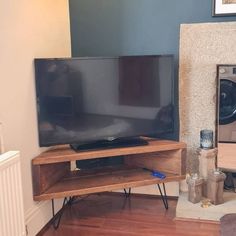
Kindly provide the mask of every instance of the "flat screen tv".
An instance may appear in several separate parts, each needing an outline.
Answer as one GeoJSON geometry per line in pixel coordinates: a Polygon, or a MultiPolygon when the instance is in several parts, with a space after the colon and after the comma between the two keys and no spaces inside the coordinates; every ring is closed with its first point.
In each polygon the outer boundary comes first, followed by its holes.
{"type": "Polygon", "coordinates": [[[153,136],[160,137],[174,132],[175,119],[174,110],[175,105],[174,92],[174,74],[173,55],[150,55],[146,56],[131,56],[111,57],[107,58],[101,57],[35,59],[35,69],[39,142],[40,146],[50,146],[60,144],[65,144],[80,145],[88,143],[94,143],[106,141],[108,143],[117,140],[130,140],[133,138],[141,136],[153,136]]]}

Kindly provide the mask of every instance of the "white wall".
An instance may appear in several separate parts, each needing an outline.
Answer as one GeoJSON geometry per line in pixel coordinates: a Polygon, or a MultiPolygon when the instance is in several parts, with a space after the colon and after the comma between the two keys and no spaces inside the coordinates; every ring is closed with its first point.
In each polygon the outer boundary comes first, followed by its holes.
{"type": "Polygon", "coordinates": [[[3,124],[3,136],[6,151],[11,150],[19,150],[21,153],[21,158],[24,199],[24,208],[26,220],[30,221],[37,211],[42,215],[42,219],[38,219],[38,224],[35,228],[31,230],[30,235],[34,235],[34,231],[41,227],[44,221],[46,222],[50,216],[49,207],[49,203],[42,203],[38,204],[33,201],[32,195],[31,166],[31,159],[42,151],[38,146],[34,84],[33,57],[65,57],[71,55],[69,16],[69,11],[68,0],[0,0],[0,97],[0,120],[3,124]]]}

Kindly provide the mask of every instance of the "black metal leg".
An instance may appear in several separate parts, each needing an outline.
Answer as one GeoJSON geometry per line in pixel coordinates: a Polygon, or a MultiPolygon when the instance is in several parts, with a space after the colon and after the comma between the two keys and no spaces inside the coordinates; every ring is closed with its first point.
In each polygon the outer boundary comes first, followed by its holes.
{"type": "Polygon", "coordinates": [[[125,196],[126,198],[130,197],[131,192],[131,188],[129,188],[128,193],[125,188],[124,190],[125,196]]]}
{"type": "Polygon", "coordinates": [[[60,224],[61,218],[63,214],[64,210],[64,206],[71,201],[72,198],[70,198],[69,202],[66,197],[65,199],[64,197],[64,199],[61,210],[60,210],[58,214],[55,215],[54,200],[53,198],[52,201],[52,205],[53,221],[53,226],[55,230],[58,229],[58,228],[60,224]]]}
{"type": "Polygon", "coordinates": [[[131,209],[131,198],[129,197],[125,197],[123,203],[122,209],[127,209],[127,207],[130,211],[131,209]]]}
{"type": "Polygon", "coordinates": [[[159,190],[163,203],[165,207],[165,209],[168,209],[168,201],[166,193],[165,184],[166,183],[162,183],[163,186],[164,196],[161,189],[160,184],[157,184],[159,190]]]}
{"type": "Polygon", "coordinates": [[[77,198],[76,196],[69,197],[69,200],[67,201],[68,205],[72,205],[73,203],[77,198]]]}

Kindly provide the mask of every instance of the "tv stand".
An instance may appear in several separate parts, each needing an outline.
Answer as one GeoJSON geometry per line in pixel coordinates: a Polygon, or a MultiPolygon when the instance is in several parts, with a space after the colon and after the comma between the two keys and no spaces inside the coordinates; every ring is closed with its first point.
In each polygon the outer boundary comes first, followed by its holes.
{"type": "Polygon", "coordinates": [[[72,144],[70,145],[72,149],[78,152],[80,151],[97,150],[112,148],[132,147],[137,146],[148,145],[148,141],[140,137],[133,137],[131,138],[118,138],[111,141],[107,140],[104,140],[90,143],[78,144],[72,144]]]}
{"type": "Polygon", "coordinates": [[[67,145],[56,146],[34,158],[32,162],[34,201],[49,200],[57,198],[63,198],[95,193],[115,190],[169,182],[178,181],[185,178],[186,166],[185,168],[186,156],[186,143],[164,140],[160,140],[145,138],[149,145],[131,147],[127,147],[108,149],[103,149],[90,151],[76,152],[67,145]],[[70,171],[70,161],[110,157],[119,157],[124,156],[124,165],[112,166],[85,170],[78,170],[70,171]],[[152,176],[149,170],[153,170],[161,172],[165,174],[166,178],[162,179],[152,176]]]}
{"type": "Polygon", "coordinates": [[[48,200],[52,200],[53,224],[54,228],[58,229],[65,204],[71,204],[73,200],[77,196],[108,191],[123,189],[127,198],[130,195],[131,187],[136,187],[155,184],[158,188],[166,210],[168,208],[168,204],[165,186],[165,182],[179,181],[185,178],[186,148],[186,143],[163,140],[159,140],[148,138],[144,138],[148,145],[129,147],[123,147],[108,149],[102,149],[90,151],[74,152],[69,145],[63,145],[54,147],[36,157],[32,161],[33,187],[34,197],[34,201],[48,200]],[[120,157],[122,155],[124,159],[124,164],[122,165],[70,171],[70,161],[112,157],[120,157]],[[54,198],[64,198],[62,210],[58,214],[54,215],[54,198]],[[152,170],[161,172],[166,176],[164,179],[156,177],[152,175],[152,170]],[[160,187],[162,183],[163,193],[160,187]],[[129,189],[128,193],[125,189],[129,189]]]}

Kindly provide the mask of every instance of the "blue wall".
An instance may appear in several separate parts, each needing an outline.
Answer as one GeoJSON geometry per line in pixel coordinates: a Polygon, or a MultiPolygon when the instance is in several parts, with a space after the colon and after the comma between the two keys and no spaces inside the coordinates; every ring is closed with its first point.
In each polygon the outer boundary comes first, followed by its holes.
{"type": "Polygon", "coordinates": [[[165,53],[178,55],[179,34],[180,24],[185,23],[224,21],[235,21],[236,17],[211,17],[212,0],[70,0],[71,33],[72,43],[72,56],[105,56],[135,54],[165,54],[165,53]]]}
{"type": "MultiPolygon", "coordinates": [[[[72,54],[74,57],[81,56],[102,56],[125,55],[158,54],[175,54],[175,77],[178,78],[178,60],[179,38],[180,23],[193,23],[221,21],[235,21],[236,17],[211,17],[212,7],[212,0],[70,0],[70,12],[72,47],[72,54]]],[[[176,122],[175,135],[167,138],[178,139],[178,107],[176,107],[176,122]]],[[[178,104],[178,85],[176,82],[175,92],[176,104],[178,104]]]]}

